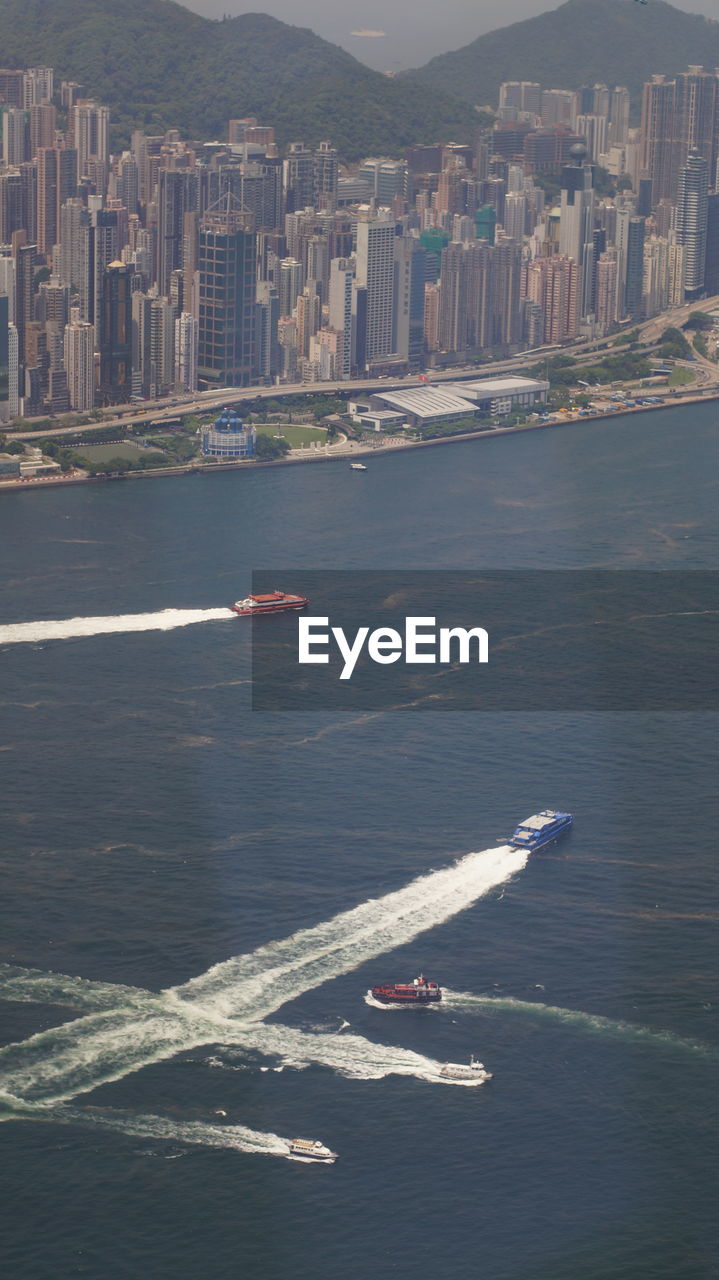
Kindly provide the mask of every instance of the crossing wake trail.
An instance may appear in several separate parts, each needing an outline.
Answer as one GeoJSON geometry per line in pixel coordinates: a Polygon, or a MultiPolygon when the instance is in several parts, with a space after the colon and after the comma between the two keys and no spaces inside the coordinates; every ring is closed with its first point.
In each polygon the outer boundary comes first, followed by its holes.
{"type": "Polygon", "coordinates": [[[34,621],[0,625],[0,646],[18,643],[30,643],[41,644],[47,641],[90,637],[98,635],[148,631],[153,630],[167,631],[202,622],[234,619],[235,615],[227,607],[208,609],[167,609],[156,612],[124,615],[89,617],[78,617],[62,620],[34,621]]]}
{"type": "MultiPolygon", "coordinates": [[[[322,1062],[347,1075],[358,1073],[364,1043],[357,1037],[320,1037],[313,1053],[308,1041],[314,1038],[281,1028],[260,1025],[269,1014],[308,991],[444,923],[525,867],[527,852],[504,846],[469,854],[448,867],[425,874],[403,888],[342,913],[325,922],[222,963],[189,982],[159,994],[118,986],[116,1004],[111,1004],[108,984],[100,984],[94,1012],[0,1050],[0,1092],[20,1105],[29,1102],[49,1107],[202,1044],[228,1044],[275,1054],[286,1060],[322,1062]]],[[[87,982],[50,974],[44,988],[36,971],[9,970],[4,991],[16,1000],[53,992],[65,1003],[93,1008],[87,982]]],[[[394,1072],[436,1078],[437,1064],[404,1051],[373,1045],[365,1066],[371,1078],[394,1072]]]]}
{"type": "Polygon", "coordinates": [[[257,949],[254,953],[224,961],[188,983],[171,989],[178,1000],[199,1003],[206,1015],[228,1017],[251,1016],[254,1021],[263,1019],[286,1003],[329,980],[358,968],[361,964],[409,942],[421,934],[444,923],[525,867],[529,852],[505,846],[468,854],[449,867],[422,875],[403,888],[379,898],[369,900],[318,925],[257,949]]]}

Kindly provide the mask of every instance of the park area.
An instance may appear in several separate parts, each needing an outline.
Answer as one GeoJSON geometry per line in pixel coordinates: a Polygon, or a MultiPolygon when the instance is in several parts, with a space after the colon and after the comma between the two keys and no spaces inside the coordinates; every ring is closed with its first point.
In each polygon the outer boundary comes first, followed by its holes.
{"type": "Polygon", "coordinates": [[[258,435],[264,435],[271,439],[278,437],[285,440],[292,448],[299,448],[314,443],[326,443],[328,439],[327,429],[313,426],[278,424],[272,423],[270,424],[255,424],[258,435]]]}

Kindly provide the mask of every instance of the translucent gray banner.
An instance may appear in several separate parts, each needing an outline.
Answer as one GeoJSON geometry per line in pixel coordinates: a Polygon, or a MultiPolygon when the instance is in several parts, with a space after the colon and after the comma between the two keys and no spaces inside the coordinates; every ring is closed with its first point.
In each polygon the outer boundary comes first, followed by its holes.
{"type": "Polygon", "coordinates": [[[719,573],[704,571],[381,571],[255,571],[252,595],[278,591],[309,599],[302,610],[275,609],[241,618],[252,629],[253,709],[271,711],[443,710],[542,711],[694,711],[719,709],[718,639],[719,635],[719,573]]]}

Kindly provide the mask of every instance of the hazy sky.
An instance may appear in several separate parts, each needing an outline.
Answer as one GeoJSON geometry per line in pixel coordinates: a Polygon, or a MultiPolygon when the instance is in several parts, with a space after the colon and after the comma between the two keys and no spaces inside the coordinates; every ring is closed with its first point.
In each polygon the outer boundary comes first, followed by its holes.
{"type": "MultiPolygon", "coordinates": [[[[308,27],[324,38],[345,48],[362,61],[380,70],[398,70],[423,64],[436,54],[465,45],[481,34],[557,7],[561,0],[506,0],[501,4],[480,0],[259,0],[243,3],[239,0],[185,0],[185,6],[209,17],[221,17],[224,12],[233,16],[245,12],[265,12],[293,25],[308,27]],[[376,32],[380,35],[359,35],[352,32],[376,32]]],[[[675,7],[716,17],[717,0],[676,0],[675,7]]]]}

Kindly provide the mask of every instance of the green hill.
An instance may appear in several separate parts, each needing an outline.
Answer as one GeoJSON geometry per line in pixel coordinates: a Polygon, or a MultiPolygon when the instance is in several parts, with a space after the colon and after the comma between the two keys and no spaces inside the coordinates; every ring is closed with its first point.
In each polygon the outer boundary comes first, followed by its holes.
{"type": "Polygon", "coordinates": [[[404,73],[405,80],[441,88],[451,86],[452,92],[469,103],[496,106],[500,84],[506,80],[539,81],[544,88],[575,88],[597,82],[625,85],[630,90],[635,104],[639,101],[643,82],[654,73],[676,74],[691,64],[703,64],[709,71],[719,64],[719,22],[678,10],[661,0],[650,0],[646,6],[631,0],[568,0],[557,9],[482,36],[461,49],[435,57],[421,69],[404,73]]]}
{"type": "Polygon", "coordinates": [[[373,153],[397,154],[415,140],[471,140],[477,127],[477,112],[450,95],[422,84],[391,79],[360,64],[351,55],[302,28],[293,27],[261,13],[217,21],[204,18],[168,0],[0,0],[0,60],[5,67],[50,64],[60,77],[78,80],[93,95],[110,105],[118,139],[125,140],[134,126],[158,133],[177,126],[186,136],[208,139],[226,136],[227,119],[250,114],[277,128],[279,141],[300,139],[309,144],[329,137],[346,160],[373,153]]]}

